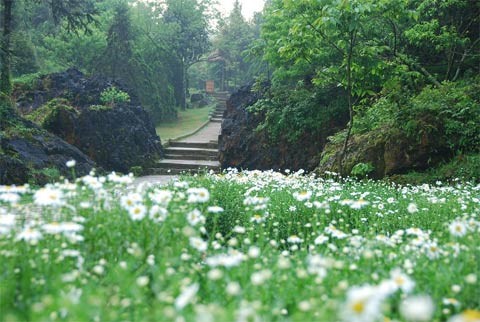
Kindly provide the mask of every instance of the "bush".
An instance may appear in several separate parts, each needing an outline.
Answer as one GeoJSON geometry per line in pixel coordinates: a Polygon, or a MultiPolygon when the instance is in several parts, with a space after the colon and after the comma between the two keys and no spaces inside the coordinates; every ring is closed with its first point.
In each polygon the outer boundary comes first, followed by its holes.
{"type": "Polygon", "coordinates": [[[438,181],[446,182],[459,180],[463,181],[480,182],[480,154],[470,154],[466,155],[458,155],[450,161],[440,165],[425,172],[412,172],[402,175],[396,175],[389,178],[389,180],[397,183],[417,185],[427,183],[434,183],[438,181]]]}
{"type": "Polygon", "coordinates": [[[130,98],[129,94],[120,90],[113,86],[107,89],[106,89],[101,93],[100,97],[100,101],[104,104],[108,106],[112,107],[119,103],[123,103],[130,102],[130,98]]]}
{"type": "Polygon", "coordinates": [[[282,88],[274,89],[270,91],[269,95],[257,101],[253,106],[249,107],[249,112],[264,114],[265,118],[256,130],[261,131],[265,130],[274,142],[280,138],[284,138],[291,143],[297,142],[308,133],[309,137],[324,137],[332,132],[333,128],[343,126],[348,118],[348,111],[346,107],[345,100],[338,92],[325,89],[315,89],[307,88],[302,85],[293,91],[282,88]]]}
{"type": "Polygon", "coordinates": [[[404,128],[411,137],[419,136],[425,131],[432,131],[437,134],[447,142],[449,148],[453,151],[459,151],[463,152],[479,150],[480,146],[480,78],[453,83],[445,83],[443,87],[439,88],[426,88],[417,96],[412,99],[407,109],[400,116],[400,120],[406,120],[398,124],[404,124],[404,128]]]}
{"type": "Polygon", "coordinates": [[[369,162],[367,163],[359,163],[354,166],[351,171],[351,175],[358,178],[364,178],[368,176],[369,174],[375,170],[374,166],[369,162]]]}
{"type": "Polygon", "coordinates": [[[445,82],[441,88],[433,87],[426,87],[417,95],[410,97],[399,102],[397,93],[391,93],[387,96],[381,98],[365,111],[360,112],[354,124],[354,133],[362,133],[377,130],[381,128],[396,127],[404,131],[411,140],[421,141],[425,136],[436,137],[439,142],[444,142],[452,152],[463,153],[471,151],[479,151],[480,143],[480,78],[476,77],[456,82],[445,82]]]}

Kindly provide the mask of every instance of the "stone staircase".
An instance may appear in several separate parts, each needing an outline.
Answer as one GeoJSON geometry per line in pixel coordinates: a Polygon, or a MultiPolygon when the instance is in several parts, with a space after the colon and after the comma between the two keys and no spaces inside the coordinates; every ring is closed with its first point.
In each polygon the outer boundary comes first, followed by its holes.
{"type": "Polygon", "coordinates": [[[223,113],[225,112],[226,108],[226,101],[228,100],[229,94],[226,92],[218,92],[210,95],[215,98],[218,102],[215,111],[209,116],[211,116],[211,120],[209,121],[216,123],[221,123],[223,119],[223,113]]]}
{"type": "Polygon", "coordinates": [[[228,99],[228,93],[216,93],[212,95],[218,102],[216,108],[210,115],[210,123],[198,133],[179,141],[172,141],[165,150],[166,155],[164,159],[157,162],[156,167],[150,170],[151,175],[176,175],[187,172],[192,173],[207,171],[219,172],[221,168],[218,158],[218,136],[220,133],[221,124],[226,106],[226,102],[228,99]]]}

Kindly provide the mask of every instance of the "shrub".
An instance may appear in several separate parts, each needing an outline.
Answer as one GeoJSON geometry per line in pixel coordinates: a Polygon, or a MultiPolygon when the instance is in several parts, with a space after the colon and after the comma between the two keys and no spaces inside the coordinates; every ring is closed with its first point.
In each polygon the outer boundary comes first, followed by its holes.
{"type": "Polygon", "coordinates": [[[29,120],[46,129],[54,127],[58,117],[60,113],[65,112],[74,115],[78,114],[77,110],[71,106],[69,101],[65,99],[59,98],[55,98],[40,107],[25,117],[29,120]]]}
{"type": "Polygon", "coordinates": [[[117,87],[113,86],[111,87],[106,89],[101,93],[100,98],[101,102],[106,105],[112,107],[117,104],[120,103],[130,102],[130,98],[129,94],[116,88],[117,87]]]}
{"type": "Polygon", "coordinates": [[[339,90],[315,89],[310,89],[302,85],[293,91],[287,90],[284,88],[272,89],[269,94],[264,97],[248,108],[249,112],[266,115],[264,119],[257,129],[257,131],[266,131],[273,141],[284,138],[291,143],[297,142],[308,133],[308,137],[324,137],[331,133],[334,128],[343,126],[346,123],[348,111],[346,108],[344,97],[337,92],[339,90]]]}
{"type": "Polygon", "coordinates": [[[404,124],[408,134],[413,137],[425,131],[433,131],[443,138],[452,151],[460,151],[464,152],[469,151],[478,150],[480,146],[480,93],[479,78],[455,83],[445,83],[443,87],[439,88],[426,88],[417,96],[412,99],[406,111],[407,115],[402,112],[401,119],[408,119],[408,122],[401,122],[398,124],[404,124]],[[423,120],[429,120],[427,125],[423,120]]]}
{"type": "Polygon", "coordinates": [[[362,163],[362,162],[357,164],[352,168],[351,173],[351,175],[358,178],[364,178],[368,176],[368,174],[369,174],[375,170],[374,166],[369,162],[367,163],[362,163]]]}
{"type": "Polygon", "coordinates": [[[420,141],[424,136],[436,137],[439,142],[445,142],[450,151],[463,153],[471,151],[478,151],[480,144],[480,96],[480,79],[478,77],[455,82],[446,82],[440,88],[434,87],[426,87],[417,95],[399,101],[397,93],[391,93],[387,96],[381,98],[366,110],[360,112],[354,124],[354,133],[362,133],[383,128],[395,127],[404,131],[410,139],[420,141]]]}

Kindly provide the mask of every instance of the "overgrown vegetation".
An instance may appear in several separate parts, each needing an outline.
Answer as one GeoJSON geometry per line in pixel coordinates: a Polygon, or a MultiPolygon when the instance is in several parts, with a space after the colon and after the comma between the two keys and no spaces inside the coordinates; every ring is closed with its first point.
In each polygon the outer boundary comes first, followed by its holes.
{"type": "Polygon", "coordinates": [[[26,116],[27,119],[31,121],[44,128],[49,128],[53,125],[51,121],[57,119],[58,115],[63,112],[70,113],[75,115],[79,113],[71,106],[68,100],[64,99],[53,99],[47,103],[26,116]]]}
{"type": "Polygon", "coordinates": [[[457,180],[465,181],[480,182],[480,154],[461,154],[456,156],[450,161],[439,165],[423,172],[417,172],[413,171],[406,174],[390,176],[388,180],[401,184],[407,184],[418,185],[426,183],[432,184],[438,182],[453,182],[457,180]]]}
{"type": "Polygon", "coordinates": [[[480,4],[476,1],[444,1],[441,6],[433,0],[411,1],[368,1],[364,0],[346,1],[329,0],[317,1],[293,1],[273,0],[268,3],[263,16],[264,22],[261,35],[263,58],[272,68],[270,96],[256,104],[267,113],[261,128],[273,134],[272,142],[278,133],[285,133],[294,141],[302,132],[321,131],[325,125],[349,115],[346,130],[339,133],[334,140],[342,139],[338,169],[344,173],[349,174],[344,162],[348,155],[347,147],[352,135],[387,128],[402,129],[411,140],[420,140],[426,134],[444,141],[453,154],[479,151],[479,109],[478,85],[480,36],[478,26],[480,22],[480,4]],[[327,92],[332,88],[338,88],[336,92],[327,92]],[[339,109],[327,108],[333,105],[339,109]]]}

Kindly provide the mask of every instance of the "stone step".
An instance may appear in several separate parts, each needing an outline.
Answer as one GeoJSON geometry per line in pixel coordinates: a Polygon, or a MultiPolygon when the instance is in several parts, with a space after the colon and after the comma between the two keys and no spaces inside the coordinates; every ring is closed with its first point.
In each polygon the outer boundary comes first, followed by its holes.
{"type": "Polygon", "coordinates": [[[213,157],[217,157],[218,155],[218,151],[217,149],[197,148],[174,147],[170,147],[165,149],[165,153],[167,154],[180,155],[193,155],[200,156],[213,157]]]}
{"type": "Polygon", "coordinates": [[[211,118],[210,121],[214,123],[222,123],[223,119],[221,118],[211,118]]]}
{"type": "Polygon", "coordinates": [[[220,163],[217,161],[208,161],[202,160],[200,161],[190,160],[168,159],[164,159],[157,162],[155,168],[160,169],[172,169],[195,170],[201,170],[203,169],[208,170],[212,170],[216,171],[220,169],[220,163]]]}
{"type": "Polygon", "coordinates": [[[185,154],[179,155],[181,154],[167,154],[165,155],[165,159],[183,160],[206,161],[218,161],[219,158],[218,153],[215,155],[210,155],[212,156],[207,155],[185,154]]]}
{"type": "MultiPolygon", "coordinates": [[[[170,176],[186,174],[191,174],[208,172],[212,171],[212,170],[198,169],[189,169],[191,170],[185,169],[180,169],[172,168],[168,169],[160,168],[152,168],[148,170],[149,175],[158,176],[162,176],[166,175],[170,176]]],[[[213,170],[216,173],[220,173],[222,171],[218,170],[213,170]]]]}
{"type": "Polygon", "coordinates": [[[214,118],[223,118],[223,113],[216,113],[214,114],[209,115],[214,118]]]}
{"type": "Polygon", "coordinates": [[[171,141],[169,145],[170,148],[176,147],[181,148],[189,148],[208,149],[218,149],[218,142],[216,141],[212,142],[187,142],[171,141]]]}

